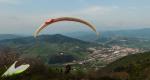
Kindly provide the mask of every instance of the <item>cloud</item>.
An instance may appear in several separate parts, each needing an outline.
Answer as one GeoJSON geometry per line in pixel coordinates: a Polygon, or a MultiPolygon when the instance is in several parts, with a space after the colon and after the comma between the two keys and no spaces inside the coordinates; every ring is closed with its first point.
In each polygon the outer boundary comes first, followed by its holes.
{"type": "MultiPolygon", "coordinates": [[[[133,7],[123,8],[119,6],[114,5],[114,6],[95,6],[91,6],[93,5],[79,9],[70,11],[53,11],[47,12],[25,13],[18,12],[14,13],[11,12],[5,13],[6,12],[0,13],[1,20],[0,18],[1,25],[0,23],[1,33],[8,31],[6,32],[16,32],[16,30],[19,33],[33,33],[36,28],[45,20],[48,18],[52,18],[56,17],[67,16],[79,17],[80,18],[85,19],[97,26],[97,28],[101,29],[103,28],[107,29],[108,27],[108,26],[112,28],[118,29],[122,27],[128,28],[132,26],[142,26],[140,27],[146,26],[150,26],[150,22],[149,24],[150,18],[150,17],[147,16],[150,14],[150,12],[149,12],[145,10],[140,10],[137,8],[133,8],[134,6],[133,7]],[[24,30],[22,31],[18,31],[19,30],[24,30]],[[7,29],[10,28],[12,29],[7,29]]],[[[66,30],[67,31],[78,30],[79,28],[80,27],[69,27],[72,26],[84,26],[82,25],[77,25],[74,23],[68,23],[64,24],[59,23],[56,27],[52,27],[49,29],[54,31],[52,32],[57,32],[66,30]],[[57,26],[61,26],[62,28],[60,31],[57,26]],[[66,28],[67,25],[67,30],[66,28]]],[[[80,28],[81,30],[81,28],[85,29],[87,28],[81,27],[80,28]]],[[[14,0],[17,1],[19,0],[14,0]]],[[[5,0],[7,1],[9,0],[5,0]]]]}
{"type": "Polygon", "coordinates": [[[53,17],[68,16],[74,16],[87,18],[85,17],[91,17],[89,16],[93,17],[96,16],[94,17],[106,15],[111,13],[114,7],[110,7],[100,6],[91,6],[89,7],[88,7],[76,10],[65,12],[67,11],[62,11],[58,12],[60,11],[55,12],[51,12],[44,14],[41,15],[45,16],[49,16],[49,15],[53,17]]]}
{"type": "Polygon", "coordinates": [[[101,15],[109,13],[112,9],[111,7],[107,7],[97,6],[92,6],[90,7],[89,7],[85,9],[79,11],[78,14],[83,15],[91,15],[89,16],[96,15],[101,15]]]}

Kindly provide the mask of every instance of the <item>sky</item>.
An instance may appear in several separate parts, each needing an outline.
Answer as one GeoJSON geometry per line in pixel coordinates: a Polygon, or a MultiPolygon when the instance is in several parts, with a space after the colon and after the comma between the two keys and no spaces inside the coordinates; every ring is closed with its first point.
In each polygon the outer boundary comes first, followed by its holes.
{"type": "MultiPolygon", "coordinates": [[[[63,17],[66,16],[80,18],[86,20],[90,22],[94,25],[96,26],[97,30],[102,31],[112,30],[133,29],[146,28],[150,28],[150,15],[149,17],[150,11],[150,0],[0,0],[0,34],[33,34],[34,32],[46,19],[51,18],[63,17]]],[[[84,25],[77,23],[69,22],[61,22],[57,24],[54,24],[50,26],[41,33],[61,33],[65,32],[86,31],[92,31],[84,25]]]]}

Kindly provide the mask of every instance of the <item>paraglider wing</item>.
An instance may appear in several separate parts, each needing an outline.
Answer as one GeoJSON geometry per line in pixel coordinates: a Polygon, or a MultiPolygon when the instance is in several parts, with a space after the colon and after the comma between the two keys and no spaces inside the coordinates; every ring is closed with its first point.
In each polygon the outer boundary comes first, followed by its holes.
{"type": "Polygon", "coordinates": [[[62,18],[50,19],[46,20],[45,23],[40,26],[39,29],[38,28],[34,35],[34,37],[38,37],[37,36],[41,30],[48,26],[49,25],[53,23],[59,22],[62,21],[72,21],[81,23],[86,25],[90,27],[91,29],[97,33],[97,36],[98,34],[96,31],[96,30],[95,26],[92,25],[88,22],[77,18],[67,17],[60,17],[62,18]]]}
{"type": "Polygon", "coordinates": [[[23,72],[28,68],[29,68],[30,65],[29,64],[18,66],[16,69],[15,66],[18,61],[15,61],[7,70],[2,76],[3,77],[11,76],[14,75],[19,74],[23,72]]]}
{"type": "Polygon", "coordinates": [[[4,76],[8,76],[13,74],[15,70],[15,66],[17,62],[16,60],[7,70],[2,76],[3,77],[4,76]]]}
{"type": "Polygon", "coordinates": [[[45,23],[41,25],[34,34],[35,39],[36,38],[38,34],[39,34],[41,30],[45,28],[45,27],[49,25],[50,24],[45,24],[45,23]]]}
{"type": "Polygon", "coordinates": [[[17,67],[15,71],[15,74],[19,74],[23,72],[27,69],[28,69],[30,65],[28,64],[24,65],[22,65],[17,67]]]}

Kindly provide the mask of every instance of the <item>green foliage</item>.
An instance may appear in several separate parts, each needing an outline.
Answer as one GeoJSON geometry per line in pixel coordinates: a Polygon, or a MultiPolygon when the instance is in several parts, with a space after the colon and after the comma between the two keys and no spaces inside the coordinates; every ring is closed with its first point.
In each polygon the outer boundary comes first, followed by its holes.
{"type": "Polygon", "coordinates": [[[130,55],[120,59],[116,61],[111,63],[112,64],[106,65],[108,66],[103,69],[108,70],[109,70],[113,72],[125,72],[129,74],[129,78],[127,79],[132,80],[143,80],[147,79],[149,80],[150,78],[147,76],[150,76],[149,74],[150,74],[149,70],[150,66],[150,52],[145,52],[145,53],[130,55]]]}
{"type": "Polygon", "coordinates": [[[84,58],[87,54],[86,48],[90,46],[96,46],[96,44],[92,44],[88,42],[83,41],[76,39],[68,37],[61,35],[57,34],[55,35],[44,35],[40,36],[36,39],[33,37],[27,37],[11,39],[4,40],[0,41],[1,46],[6,46],[17,49],[20,53],[21,51],[21,56],[24,57],[38,57],[42,58],[42,60],[46,62],[47,63],[48,63],[50,56],[54,55],[58,55],[61,51],[62,52],[67,55],[70,55],[76,58],[80,59],[84,58]]]}
{"type": "Polygon", "coordinates": [[[54,55],[50,56],[49,61],[48,63],[51,64],[57,64],[61,63],[61,64],[69,62],[73,62],[72,61],[77,59],[75,57],[71,55],[65,55],[67,54],[63,55],[54,55]]]}

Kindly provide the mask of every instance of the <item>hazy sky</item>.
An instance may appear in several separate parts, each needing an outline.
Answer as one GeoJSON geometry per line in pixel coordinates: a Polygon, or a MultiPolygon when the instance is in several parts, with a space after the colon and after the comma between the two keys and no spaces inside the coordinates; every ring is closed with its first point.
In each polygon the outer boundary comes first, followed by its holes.
{"type": "MultiPolygon", "coordinates": [[[[145,28],[150,28],[150,0],[0,0],[0,33],[4,33],[27,34],[31,34],[36,30],[34,29],[38,28],[41,23],[48,18],[52,18],[64,16],[71,16],[84,19],[89,21],[95,25],[99,30],[113,30],[124,29],[145,28]]],[[[75,31],[90,31],[90,29],[85,26],[78,23],[73,23],[61,22],[57,24],[53,24],[50,29],[50,27],[45,30],[44,29],[44,33],[57,33],[75,31]]]]}

